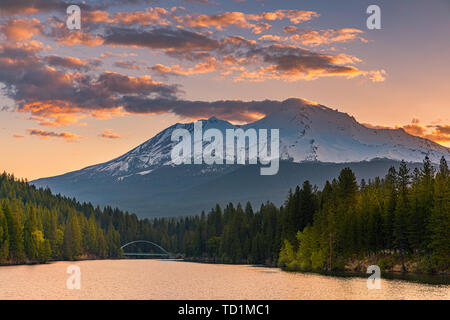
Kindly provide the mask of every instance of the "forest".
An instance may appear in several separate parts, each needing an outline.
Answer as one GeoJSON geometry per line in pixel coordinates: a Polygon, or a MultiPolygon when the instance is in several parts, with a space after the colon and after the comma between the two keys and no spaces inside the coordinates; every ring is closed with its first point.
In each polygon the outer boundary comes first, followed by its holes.
{"type": "Polygon", "coordinates": [[[0,177],[0,264],[42,263],[58,260],[121,258],[123,253],[119,246],[133,240],[148,240],[159,244],[170,252],[188,259],[219,263],[245,263],[278,266],[290,270],[313,271],[328,271],[348,269],[350,265],[355,270],[364,263],[378,264],[383,270],[391,270],[398,266],[404,271],[433,273],[450,271],[450,173],[446,160],[442,158],[438,169],[426,157],[421,168],[410,171],[403,161],[398,169],[391,167],[385,177],[359,182],[350,168],[343,169],[338,178],[325,183],[321,191],[307,181],[288,193],[285,202],[280,208],[267,201],[255,211],[250,204],[229,204],[222,209],[218,204],[207,213],[203,212],[198,216],[171,218],[139,219],[136,215],[109,207],[101,208],[59,195],[53,195],[49,189],[39,189],[4,172],[0,177]]]}

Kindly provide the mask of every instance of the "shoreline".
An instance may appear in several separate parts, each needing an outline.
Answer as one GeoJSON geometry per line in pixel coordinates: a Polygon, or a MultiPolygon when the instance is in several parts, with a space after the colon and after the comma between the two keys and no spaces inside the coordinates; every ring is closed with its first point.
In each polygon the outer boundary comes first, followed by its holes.
{"type": "MultiPolygon", "coordinates": [[[[0,268],[4,267],[27,266],[33,266],[50,264],[58,262],[73,262],[73,263],[86,261],[119,260],[167,260],[179,262],[195,263],[217,265],[228,265],[245,266],[269,268],[275,268],[284,272],[321,275],[329,277],[348,278],[367,278],[371,275],[361,272],[343,270],[330,272],[322,271],[312,271],[290,270],[287,268],[273,265],[242,263],[228,263],[208,261],[203,259],[185,258],[170,257],[170,258],[137,259],[123,258],[108,258],[104,259],[92,258],[85,258],[74,260],[52,260],[45,263],[32,262],[13,264],[0,264],[0,268]]],[[[450,274],[446,273],[437,274],[421,273],[409,271],[404,272],[392,271],[381,271],[381,278],[392,280],[400,280],[408,282],[432,285],[450,285],[450,274]]]]}
{"type": "MultiPolygon", "coordinates": [[[[447,273],[437,274],[420,273],[409,271],[404,272],[392,271],[381,271],[381,277],[386,279],[399,280],[424,284],[437,285],[450,285],[450,274],[447,273]]],[[[330,272],[320,271],[312,271],[290,270],[286,268],[273,265],[241,263],[226,263],[206,261],[200,259],[184,258],[178,260],[185,262],[208,264],[238,265],[246,265],[255,267],[274,268],[279,269],[285,272],[307,274],[316,274],[331,277],[340,277],[345,278],[350,277],[367,278],[371,275],[361,272],[343,270],[330,272]]]]}

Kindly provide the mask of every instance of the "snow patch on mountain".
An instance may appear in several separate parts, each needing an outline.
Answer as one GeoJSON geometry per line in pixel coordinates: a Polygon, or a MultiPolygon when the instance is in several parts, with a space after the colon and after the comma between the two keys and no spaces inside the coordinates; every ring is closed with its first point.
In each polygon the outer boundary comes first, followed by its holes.
{"type": "MultiPolygon", "coordinates": [[[[321,105],[311,105],[297,99],[288,99],[281,107],[260,120],[241,126],[234,125],[228,122],[214,117],[202,121],[204,131],[210,128],[218,129],[225,134],[225,129],[279,129],[280,137],[280,159],[294,162],[313,161],[341,163],[367,161],[377,158],[386,158],[394,160],[404,160],[408,162],[421,162],[427,155],[433,163],[438,163],[442,155],[450,160],[450,149],[426,139],[410,135],[402,129],[374,129],[366,127],[356,121],[354,117],[321,105]]],[[[194,123],[178,123],[169,127],[147,141],[123,155],[106,163],[95,165],[81,170],[76,174],[89,175],[96,175],[100,174],[114,176],[119,180],[135,174],[145,175],[162,166],[173,165],[171,161],[171,150],[179,142],[171,142],[172,131],[179,128],[186,129],[193,134],[194,123]]]]}

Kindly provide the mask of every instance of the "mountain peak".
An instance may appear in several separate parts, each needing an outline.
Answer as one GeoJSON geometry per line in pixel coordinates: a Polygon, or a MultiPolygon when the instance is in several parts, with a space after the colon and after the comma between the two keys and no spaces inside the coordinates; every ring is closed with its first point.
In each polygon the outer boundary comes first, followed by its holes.
{"type": "MultiPolygon", "coordinates": [[[[450,150],[429,140],[410,135],[403,130],[389,129],[379,129],[368,128],[357,122],[355,118],[347,114],[325,106],[304,100],[291,98],[283,101],[281,106],[260,120],[244,125],[234,125],[229,122],[213,116],[208,119],[202,119],[203,131],[212,128],[221,130],[242,128],[246,130],[250,128],[257,129],[279,129],[280,135],[280,155],[281,159],[295,162],[314,161],[339,163],[367,161],[378,158],[385,158],[393,160],[404,160],[410,162],[421,162],[427,154],[433,163],[439,163],[440,158],[444,156],[450,160],[450,150]]],[[[171,133],[178,128],[184,128],[193,131],[193,122],[190,123],[178,123],[169,127],[124,155],[105,163],[89,167],[82,170],[94,174],[98,173],[111,175],[119,178],[137,174],[142,174],[159,167],[172,165],[170,153],[176,142],[171,141],[171,133]]]]}

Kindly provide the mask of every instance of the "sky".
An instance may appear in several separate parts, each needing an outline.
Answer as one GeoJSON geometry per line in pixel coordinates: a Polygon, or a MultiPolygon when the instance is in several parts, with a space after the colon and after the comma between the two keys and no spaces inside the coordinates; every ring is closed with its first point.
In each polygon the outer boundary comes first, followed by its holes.
{"type": "Polygon", "coordinates": [[[63,0],[1,0],[0,5],[0,169],[30,180],[64,173],[109,160],[130,150],[172,124],[214,116],[235,123],[251,122],[273,111],[265,100],[283,100],[294,97],[309,100],[349,114],[367,126],[399,128],[450,147],[450,60],[450,2],[446,0],[419,1],[411,0],[384,1],[346,0],[342,1],[258,0],[191,0],[169,1],[129,0],[103,0],[80,2],[81,29],[70,30],[66,25],[68,4],[63,0]],[[366,22],[369,16],[365,10],[374,3],[381,8],[381,29],[368,30],[366,22]]]}

